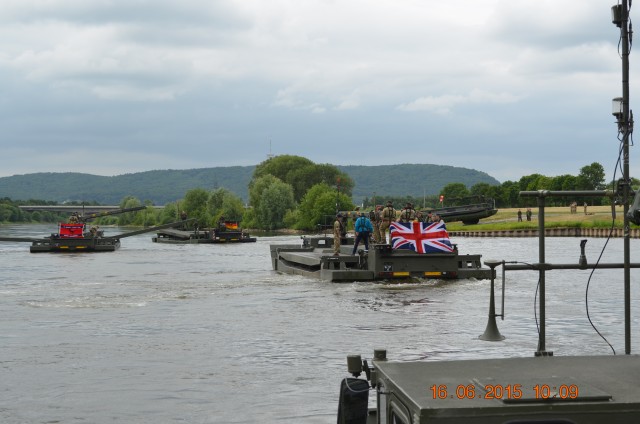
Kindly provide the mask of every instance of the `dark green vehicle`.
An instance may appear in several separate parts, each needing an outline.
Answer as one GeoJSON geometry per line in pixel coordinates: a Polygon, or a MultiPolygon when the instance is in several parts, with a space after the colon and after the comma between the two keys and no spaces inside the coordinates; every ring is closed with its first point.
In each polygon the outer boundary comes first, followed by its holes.
{"type": "Polygon", "coordinates": [[[495,200],[482,196],[472,196],[463,198],[449,199],[447,201],[448,206],[444,206],[431,208],[426,208],[421,210],[422,216],[426,217],[430,214],[436,214],[446,222],[462,221],[466,225],[478,224],[481,219],[489,217],[496,214],[497,210],[495,206],[495,200]]]}

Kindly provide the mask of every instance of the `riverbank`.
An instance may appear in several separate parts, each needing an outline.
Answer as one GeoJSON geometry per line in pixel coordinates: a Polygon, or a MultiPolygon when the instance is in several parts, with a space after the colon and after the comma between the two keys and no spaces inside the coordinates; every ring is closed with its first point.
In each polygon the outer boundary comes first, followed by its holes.
{"type": "MultiPolygon", "coordinates": [[[[611,228],[613,223],[613,228],[623,228],[623,206],[615,206],[615,219],[613,219],[611,206],[589,206],[585,212],[582,206],[576,212],[572,214],[569,207],[545,207],[545,227],[549,228],[556,227],[583,228],[611,228]]],[[[482,219],[478,225],[465,225],[459,222],[446,223],[449,230],[513,230],[538,229],[538,208],[531,207],[532,214],[531,221],[526,221],[526,208],[509,208],[499,209],[495,215],[482,219]],[[522,221],[518,221],[518,210],[522,211],[522,221]]]]}
{"type": "MultiPolygon", "coordinates": [[[[574,228],[559,227],[555,228],[549,228],[545,229],[545,237],[609,237],[616,238],[623,237],[624,233],[622,228],[574,228]]],[[[538,237],[539,231],[536,229],[525,229],[523,230],[477,230],[455,231],[448,231],[450,236],[465,237],[538,237]]],[[[629,233],[631,238],[640,238],[640,228],[632,228],[629,233]]]]}
{"type": "MultiPolygon", "coordinates": [[[[545,236],[552,237],[623,237],[623,206],[615,206],[615,219],[614,219],[611,206],[588,206],[585,213],[584,207],[579,207],[576,212],[572,214],[569,207],[545,207],[545,236]]],[[[526,208],[506,208],[499,209],[497,214],[487,218],[482,219],[480,223],[475,225],[466,225],[457,222],[447,223],[450,235],[462,237],[538,237],[538,208],[531,208],[532,214],[531,221],[526,220],[526,208]],[[522,211],[522,221],[518,221],[518,210],[522,211]]],[[[640,238],[640,227],[632,225],[630,232],[630,238],[640,238]]]]}

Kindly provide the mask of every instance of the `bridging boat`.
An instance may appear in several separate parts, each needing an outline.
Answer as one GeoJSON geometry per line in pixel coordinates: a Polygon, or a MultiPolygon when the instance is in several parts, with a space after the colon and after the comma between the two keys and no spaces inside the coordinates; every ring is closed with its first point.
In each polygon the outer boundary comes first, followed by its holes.
{"type": "Polygon", "coordinates": [[[159,243],[184,244],[216,244],[239,243],[256,242],[256,238],[250,236],[248,232],[239,227],[238,221],[229,221],[221,220],[216,228],[200,228],[196,226],[191,230],[188,230],[186,224],[181,228],[168,228],[160,229],[151,241],[159,243]]]}
{"type": "MultiPolygon", "coordinates": [[[[633,128],[628,99],[628,59],[630,39],[629,1],[623,0],[612,8],[613,22],[620,28],[623,66],[623,97],[614,99],[614,115],[617,121],[621,144],[619,152],[623,170],[623,178],[614,185],[615,190],[565,191],[522,191],[519,196],[536,198],[538,205],[539,263],[510,263],[496,260],[484,261],[492,270],[502,266],[504,306],[504,279],[507,271],[533,271],[538,273],[538,346],[532,357],[442,361],[389,361],[386,349],[375,349],[370,363],[359,355],[347,355],[347,371],[352,376],[342,379],[338,405],[337,424],[486,424],[490,423],[513,424],[569,424],[640,423],[640,356],[631,354],[631,320],[630,269],[640,268],[640,263],[630,263],[629,223],[640,225],[640,190],[636,191],[633,203],[630,207],[632,193],[629,175],[629,141],[633,128]],[[604,356],[555,356],[546,347],[546,276],[553,271],[589,270],[587,269],[624,269],[624,294],[623,298],[625,354],[604,356]],[[609,197],[612,204],[619,202],[624,206],[624,259],[618,263],[589,263],[584,254],[585,239],[581,243],[581,253],[576,263],[549,263],[545,256],[545,202],[548,197],[609,197]],[[368,408],[369,392],[375,393],[375,407],[368,408]]],[[[495,278],[492,276],[487,326],[479,340],[497,342],[504,339],[497,328],[496,317],[504,317],[504,308],[499,315],[495,309],[494,288],[495,278]]]]}
{"type": "Polygon", "coordinates": [[[109,252],[117,250],[121,245],[120,239],[157,230],[182,225],[183,221],[170,223],[146,228],[112,236],[105,236],[104,231],[97,226],[88,227],[87,222],[92,219],[105,216],[141,210],[147,207],[140,206],[84,215],[73,212],[68,222],[58,224],[58,232],[42,238],[10,237],[0,237],[0,241],[23,242],[31,242],[30,253],[53,252],[109,252]]]}
{"type": "MultiPolygon", "coordinates": [[[[402,231],[398,224],[398,238],[402,238],[402,247],[398,248],[401,242],[389,244],[383,243],[372,243],[369,250],[362,248],[353,253],[355,238],[346,236],[341,238],[339,255],[335,255],[333,250],[334,238],[326,235],[303,236],[300,244],[275,244],[270,246],[272,265],[274,271],[310,277],[330,282],[340,282],[421,279],[428,278],[447,279],[466,278],[489,279],[493,273],[490,269],[482,266],[481,255],[459,254],[457,246],[448,243],[443,250],[435,249],[426,253],[429,244],[444,244],[429,237],[449,237],[439,228],[432,230],[437,224],[430,225],[419,222],[405,224],[407,231],[402,231]]],[[[393,229],[390,236],[395,237],[393,229]]]]}
{"type": "Polygon", "coordinates": [[[443,219],[448,222],[462,221],[466,225],[471,225],[478,224],[481,219],[495,215],[497,211],[495,204],[495,200],[484,196],[471,196],[469,197],[450,199],[447,201],[451,204],[445,207],[443,206],[439,207],[422,209],[421,212],[424,217],[430,214],[435,214],[439,216],[443,219]]]}

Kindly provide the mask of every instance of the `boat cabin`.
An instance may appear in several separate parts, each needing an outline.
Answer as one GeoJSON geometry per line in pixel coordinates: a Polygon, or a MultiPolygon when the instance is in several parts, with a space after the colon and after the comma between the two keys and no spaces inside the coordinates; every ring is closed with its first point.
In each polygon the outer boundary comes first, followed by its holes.
{"type": "Polygon", "coordinates": [[[59,223],[59,229],[58,233],[59,237],[64,239],[77,238],[81,238],[84,236],[85,224],[83,223],[59,223]]]}

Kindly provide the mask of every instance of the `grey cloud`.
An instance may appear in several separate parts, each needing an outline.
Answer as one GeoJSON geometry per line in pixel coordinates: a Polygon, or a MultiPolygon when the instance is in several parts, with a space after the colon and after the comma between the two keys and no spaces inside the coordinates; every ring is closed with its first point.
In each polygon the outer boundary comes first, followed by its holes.
{"type": "MultiPolygon", "coordinates": [[[[561,5],[547,0],[445,2],[437,0],[368,3],[364,12],[363,2],[291,1],[110,1],[62,0],[36,3],[8,0],[0,5],[0,35],[5,46],[0,54],[0,122],[3,126],[0,148],[19,146],[10,158],[0,158],[1,172],[30,172],[54,170],[88,171],[90,158],[100,158],[100,171],[109,174],[157,169],[257,164],[266,158],[271,140],[274,154],[298,154],[320,163],[352,164],[435,163],[476,168],[502,179],[517,178],[534,168],[542,174],[572,173],[595,160],[607,164],[617,151],[615,130],[610,113],[610,99],[621,92],[616,28],[609,23],[609,6],[569,0],[561,5]],[[70,162],[47,162],[44,153],[70,158],[70,162]]],[[[632,100],[639,93],[632,87],[632,100]]]]}

